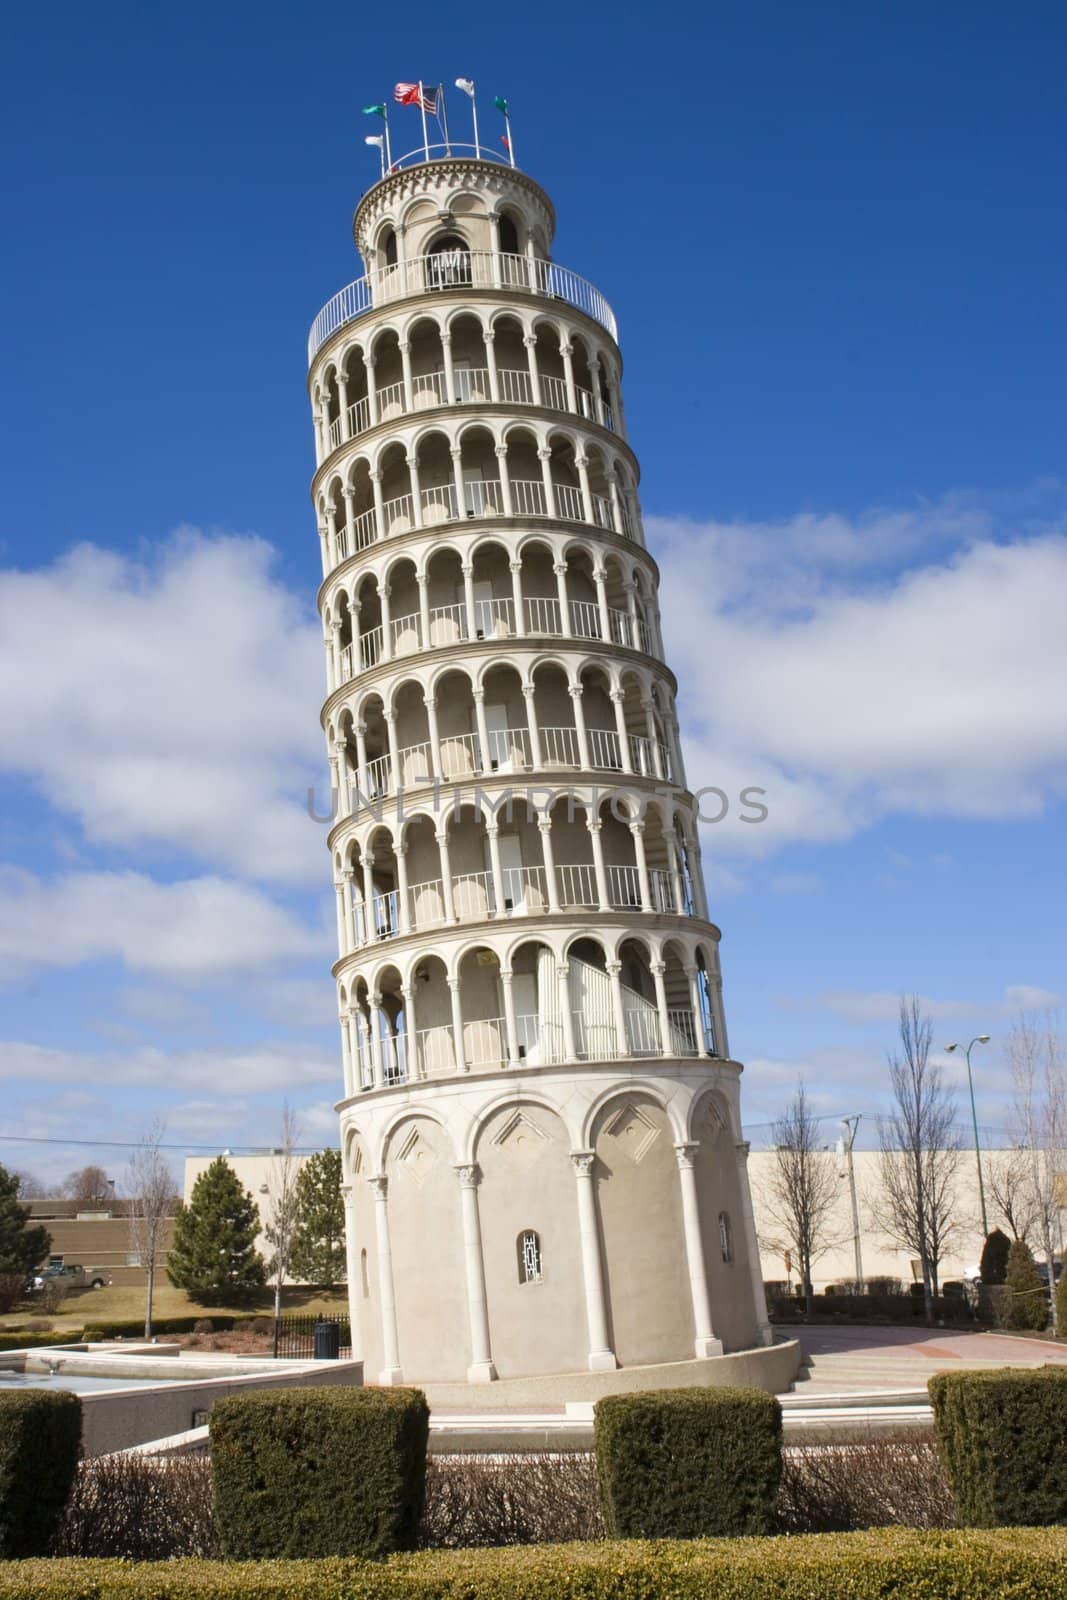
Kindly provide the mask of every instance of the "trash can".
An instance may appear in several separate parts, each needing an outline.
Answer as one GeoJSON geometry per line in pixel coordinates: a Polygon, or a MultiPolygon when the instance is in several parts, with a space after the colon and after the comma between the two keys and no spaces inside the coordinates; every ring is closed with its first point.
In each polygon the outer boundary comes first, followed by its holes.
{"type": "Polygon", "coordinates": [[[316,1323],[314,1329],[314,1360],[335,1360],[339,1358],[339,1327],[337,1322],[320,1321],[316,1323]]]}

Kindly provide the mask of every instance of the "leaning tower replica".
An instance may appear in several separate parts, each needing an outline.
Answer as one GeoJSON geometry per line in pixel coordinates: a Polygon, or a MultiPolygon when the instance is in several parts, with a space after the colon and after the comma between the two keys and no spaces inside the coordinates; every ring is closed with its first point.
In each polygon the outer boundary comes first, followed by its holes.
{"type": "Polygon", "coordinates": [[[453,153],[394,167],[357,205],[353,233],[366,273],[323,307],[309,341],[328,695],[322,712],[336,803],[329,839],[336,897],[344,1093],[340,1106],[353,1341],[370,1382],[485,1382],[545,1374],[597,1373],[602,1390],[625,1380],[618,1369],[684,1363],[698,1382],[710,1359],[769,1342],[739,1114],[739,1065],[729,1057],[715,925],[708,918],[694,811],[679,746],[675,680],[663,656],[655,561],[644,545],[636,459],[626,436],[615,315],[595,287],[551,259],[554,207],[536,182],[481,150],[463,159],[453,153]]]}

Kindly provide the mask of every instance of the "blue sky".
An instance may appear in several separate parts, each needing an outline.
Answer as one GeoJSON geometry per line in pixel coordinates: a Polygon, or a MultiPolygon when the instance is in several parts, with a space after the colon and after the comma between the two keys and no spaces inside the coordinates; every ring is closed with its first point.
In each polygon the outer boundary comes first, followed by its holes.
{"type": "MultiPolygon", "coordinates": [[[[1064,993],[1067,509],[1064,439],[1063,11],[1053,6],[764,6],[583,7],[557,22],[515,8],[408,6],[369,25],[353,8],[46,6],[6,19],[3,395],[5,463],[0,535],[0,1159],[46,1173],[67,1171],[80,1149],[10,1139],[125,1139],[161,1107],[175,1144],[269,1142],[285,1093],[301,1108],[308,1143],[329,1139],[339,1064],[329,976],[333,914],[327,858],[300,798],[324,767],[316,719],[323,678],[313,602],[319,552],[306,489],[314,458],[303,377],[306,327],[320,304],[357,273],[350,213],[376,171],[360,110],[401,78],[476,79],[484,129],[496,133],[492,94],[509,96],[519,162],[551,191],[560,220],[554,255],[601,287],[620,317],[628,427],[643,466],[642,504],[663,574],[669,654],[681,678],[691,781],[767,787],[768,823],[704,830],[713,913],[722,924],[731,1038],[754,1125],[775,1115],[801,1072],[825,1113],[879,1110],[896,994],[919,991],[948,1033],[991,1031],[979,1112],[992,1128],[1006,1123],[1002,1042],[1014,1011],[1064,993]]],[[[396,111],[393,148],[418,142],[418,115],[396,111]]],[[[467,114],[453,93],[453,134],[467,114]]]]}

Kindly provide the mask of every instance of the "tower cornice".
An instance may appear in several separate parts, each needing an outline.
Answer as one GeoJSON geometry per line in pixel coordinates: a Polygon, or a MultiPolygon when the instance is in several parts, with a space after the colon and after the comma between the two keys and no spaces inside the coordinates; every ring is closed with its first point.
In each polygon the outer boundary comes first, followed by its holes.
{"type": "Polygon", "coordinates": [[[365,229],[396,205],[421,196],[429,196],[455,187],[456,183],[476,179],[479,191],[502,196],[518,188],[543,209],[550,237],[554,232],[556,220],[554,207],[546,192],[537,182],[516,168],[474,158],[451,157],[402,169],[386,176],[364,193],[357,205],[353,218],[353,240],[362,255],[366,242],[365,229]]]}

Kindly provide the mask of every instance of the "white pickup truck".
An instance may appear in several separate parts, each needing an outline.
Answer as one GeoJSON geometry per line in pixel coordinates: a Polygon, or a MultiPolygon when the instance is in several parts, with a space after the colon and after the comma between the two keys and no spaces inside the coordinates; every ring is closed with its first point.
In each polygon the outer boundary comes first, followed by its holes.
{"type": "Polygon", "coordinates": [[[59,1280],[66,1288],[87,1287],[98,1289],[110,1284],[111,1278],[108,1269],[63,1263],[47,1266],[41,1275],[43,1282],[59,1280]]]}

